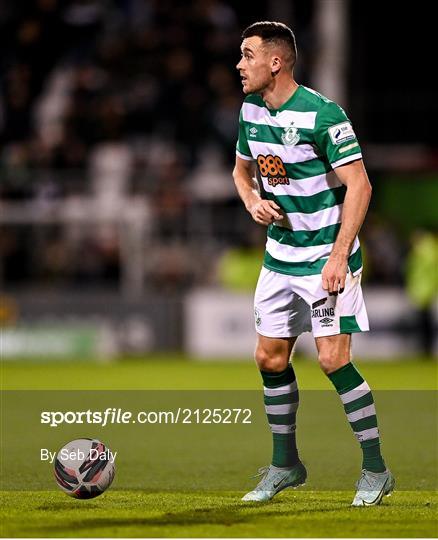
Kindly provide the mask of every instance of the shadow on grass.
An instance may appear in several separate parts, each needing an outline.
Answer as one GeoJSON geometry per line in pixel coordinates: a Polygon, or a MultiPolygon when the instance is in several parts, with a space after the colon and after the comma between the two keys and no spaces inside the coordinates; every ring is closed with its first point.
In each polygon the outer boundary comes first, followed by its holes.
{"type": "MultiPolygon", "coordinates": [[[[190,527],[206,525],[215,525],[227,527],[248,523],[254,523],[254,519],[281,517],[289,518],[293,515],[320,513],[328,514],[337,512],[345,506],[341,503],[327,503],[323,506],[316,508],[297,509],[289,506],[284,508],[286,501],[279,500],[266,503],[253,504],[236,501],[229,504],[221,504],[219,508],[215,506],[204,507],[176,512],[171,511],[165,512],[158,516],[146,517],[98,517],[75,519],[63,519],[62,523],[52,524],[47,523],[39,527],[32,526],[33,530],[45,531],[55,537],[67,531],[76,531],[80,537],[81,531],[113,528],[130,529],[134,527],[144,528],[161,527],[190,527]]],[[[56,511],[57,508],[52,505],[47,505],[47,508],[56,511]]],[[[70,504],[59,508],[71,508],[70,504]]]]}
{"type": "MultiPolygon", "coordinates": [[[[35,510],[40,510],[49,512],[53,511],[53,512],[69,510],[78,510],[82,511],[83,507],[79,508],[76,500],[68,500],[61,502],[52,502],[43,504],[35,507],[35,510]]],[[[86,510],[102,508],[100,505],[91,503],[86,500],[80,502],[86,503],[86,510]]]]}

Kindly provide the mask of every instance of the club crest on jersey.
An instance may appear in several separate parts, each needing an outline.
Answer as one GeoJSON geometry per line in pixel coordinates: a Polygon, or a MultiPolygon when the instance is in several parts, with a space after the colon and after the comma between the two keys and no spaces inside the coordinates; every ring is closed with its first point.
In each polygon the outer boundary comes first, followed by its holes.
{"type": "Polygon", "coordinates": [[[293,126],[294,122],[291,122],[290,126],[285,128],[281,137],[283,144],[287,145],[292,146],[297,144],[300,138],[300,134],[298,132],[298,128],[294,127],[293,126]]]}

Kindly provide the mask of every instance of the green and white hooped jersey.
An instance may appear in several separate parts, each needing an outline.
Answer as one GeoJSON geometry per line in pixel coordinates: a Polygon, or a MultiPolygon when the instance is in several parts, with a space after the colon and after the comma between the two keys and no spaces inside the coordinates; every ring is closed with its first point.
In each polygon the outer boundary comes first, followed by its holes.
{"type": "MultiPolygon", "coordinates": [[[[239,135],[236,152],[241,159],[256,160],[266,198],[275,201],[283,211],[284,219],[268,226],[264,267],[277,272],[292,275],[311,275],[320,273],[332,249],[340,228],[342,211],[346,188],[338,179],[333,169],[341,165],[362,158],[361,150],[350,121],[341,107],[313,90],[300,85],[290,99],[277,110],[269,110],[260,96],[254,94],[247,96],[242,106],[239,119],[239,135]]],[[[349,259],[349,268],[353,274],[358,274],[363,266],[359,241],[356,236],[349,259]]]]}

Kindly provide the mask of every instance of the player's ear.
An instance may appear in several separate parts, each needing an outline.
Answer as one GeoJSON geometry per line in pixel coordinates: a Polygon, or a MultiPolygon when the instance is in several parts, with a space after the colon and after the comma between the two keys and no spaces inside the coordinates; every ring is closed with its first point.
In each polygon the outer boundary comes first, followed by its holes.
{"type": "Polygon", "coordinates": [[[274,76],[278,74],[282,66],[281,60],[280,57],[276,56],[273,56],[271,60],[271,71],[274,76]]]}

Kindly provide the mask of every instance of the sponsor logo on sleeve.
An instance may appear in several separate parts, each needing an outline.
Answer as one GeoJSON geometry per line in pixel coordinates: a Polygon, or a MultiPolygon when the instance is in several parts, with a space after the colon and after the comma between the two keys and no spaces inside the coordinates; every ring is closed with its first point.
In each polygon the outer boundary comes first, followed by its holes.
{"type": "Polygon", "coordinates": [[[334,145],[339,145],[345,142],[356,138],[354,131],[350,122],[342,122],[344,123],[337,124],[327,129],[331,140],[334,145]]]}

